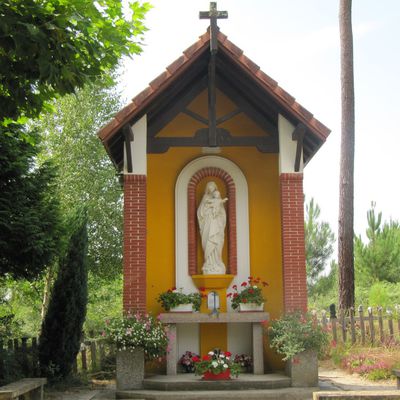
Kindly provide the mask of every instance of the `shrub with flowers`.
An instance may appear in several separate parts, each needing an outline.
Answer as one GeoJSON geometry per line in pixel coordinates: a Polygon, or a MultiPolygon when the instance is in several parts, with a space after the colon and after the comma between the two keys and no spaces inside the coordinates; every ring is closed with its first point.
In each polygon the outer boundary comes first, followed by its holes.
{"type": "Polygon", "coordinates": [[[230,370],[230,374],[237,377],[241,371],[241,367],[239,363],[232,361],[230,352],[224,352],[218,349],[215,349],[204,356],[201,359],[197,357],[193,357],[193,361],[195,362],[195,375],[202,375],[207,372],[217,375],[224,372],[229,369],[230,370]]]}
{"type": "Polygon", "coordinates": [[[233,292],[228,292],[227,297],[231,299],[231,304],[233,309],[237,309],[240,303],[254,303],[260,305],[266,301],[263,294],[262,289],[259,285],[261,283],[262,287],[269,286],[267,282],[263,281],[259,278],[254,278],[250,276],[247,281],[242,282],[239,289],[236,284],[232,286],[233,292]]]}
{"type": "Polygon", "coordinates": [[[166,311],[170,311],[170,309],[182,304],[188,304],[192,303],[194,311],[199,311],[201,303],[201,299],[202,297],[200,293],[183,294],[182,289],[177,290],[174,286],[173,288],[169,289],[165,292],[161,293],[157,299],[157,300],[162,306],[166,311]]]}
{"type": "Polygon", "coordinates": [[[328,334],[321,325],[319,325],[315,317],[308,313],[295,312],[286,314],[279,319],[273,321],[268,329],[268,333],[271,347],[276,349],[277,352],[284,355],[283,360],[287,360],[304,351],[312,349],[320,353],[328,344],[328,334]]]}
{"type": "Polygon", "coordinates": [[[132,350],[138,348],[143,348],[146,359],[158,358],[166,354],[168,341],[167,334],[162,323],[157,319],[147,314],[143,315],[139,314],[131,315],[129,315],[106,321],[105,329],[103,336],[110,342],[115,344],[118,350],[132,350]]]}
{"type": "Polygon", "coordinates": [[[191,351],[187,351],[180,357],[179,361],[179,365],[183,366],[184,371],[188,373],[194,372],[195,365],[195,361],[193,360],[199,360],[199,356],[191,351]]]}

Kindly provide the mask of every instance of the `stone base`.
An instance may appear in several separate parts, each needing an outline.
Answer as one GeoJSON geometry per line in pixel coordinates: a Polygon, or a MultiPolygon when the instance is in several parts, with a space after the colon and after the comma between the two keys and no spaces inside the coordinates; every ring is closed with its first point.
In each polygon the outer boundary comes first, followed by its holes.
{"type": "Polygon", "coordinates": [[[117,351],[116,356],[116,384],[117,390],[130,390],[141,389],[143,388],[144,372],[144,353],[143,349],[136,349],[132,351],[125,350],[117,351]]]}
{"type": "Polygon", "coordinates": [[[317,352],[313,350],[307,350],[297,355],[290,360],[286,361],[286,371],[288,375],[291,379],[291,383],[292,387],[313,387],[318,386],[318,361],[317,352]]]}

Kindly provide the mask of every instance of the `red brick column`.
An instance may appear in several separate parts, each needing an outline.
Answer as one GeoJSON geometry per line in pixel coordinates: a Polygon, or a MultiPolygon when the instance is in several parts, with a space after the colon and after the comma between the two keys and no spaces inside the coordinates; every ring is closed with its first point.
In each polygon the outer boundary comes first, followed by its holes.
{"type": "Polygon", "coordinates": [[[124,274],[123,291],[123,308],[124,312],[146,312],[146,175],[124,175],[124,232],[123,255],[123,270],[124,274]]]}
{"type": "Polygon", "coordinates": [[[280,178],[281,206],[282,247],[283,275],[284,299],[284,306],[285,312],[297,310],[307,311],[307,305],[306,267],[305,258],[304,221],[303,188],[303,174],[299,173],[281,173],[280,178]]]}

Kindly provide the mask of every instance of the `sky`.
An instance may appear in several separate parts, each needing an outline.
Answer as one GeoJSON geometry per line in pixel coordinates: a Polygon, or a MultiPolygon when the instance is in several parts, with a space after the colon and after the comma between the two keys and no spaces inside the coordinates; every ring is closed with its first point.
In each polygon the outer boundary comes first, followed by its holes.
{"type": "MultiPolygon", "coordinates": [[[[220,30],[266,73],[274,79],[302,105],[311,112],[332,131],[328,139],[304,170],[304,191],[307,199],[314,198],[321,208],[321,219],[329,223],[336,235],[338,215],[341,109],[340,94],[340,49],[338,19],[338,0],[220,0],[217,4],[218,10],[227,10],[230,18],[218,21],[220,30]]],[[[353,16],[356,124],[355,173],[355,233],[364,235],[367,224],[366,214],[372,201],[376,202],[376,209],[383,212],[383,220],[400,220],[400,187],[399,170],[400,132],[396,117],[400,112],[400,0],[353,0],[353,16]]],[[[144,35],[143,54],[125,62],[122,80],[123,94],[127,102],[142,90],[188,47],[206,31],[210,21],[198,19],[199,11],[209,10],[209,2],[202,0],[152,0],[153,9],[147,14],[146,25],[150,30],[144,35]]]]}

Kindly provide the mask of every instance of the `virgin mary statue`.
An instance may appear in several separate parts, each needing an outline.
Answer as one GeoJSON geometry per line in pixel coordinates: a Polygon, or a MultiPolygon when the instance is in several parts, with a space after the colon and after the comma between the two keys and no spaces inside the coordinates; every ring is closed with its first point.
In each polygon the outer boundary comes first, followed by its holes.
{"type": "Polygon", "coordinates": [[[216,184],[213,180],[207,183],[205,191],[200,204],[197,210],[197,216],[200,230],[202,246],[204,253],[204,263],[202,268],[203,274],[207,275],[214,274],[225,274],[226,269],[222,259],[222,252],[224,241],[224,232],[226,224],[226,214],[224,204],[228,199],[226,198],[222,199],[216,184]]]}

